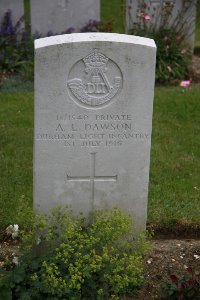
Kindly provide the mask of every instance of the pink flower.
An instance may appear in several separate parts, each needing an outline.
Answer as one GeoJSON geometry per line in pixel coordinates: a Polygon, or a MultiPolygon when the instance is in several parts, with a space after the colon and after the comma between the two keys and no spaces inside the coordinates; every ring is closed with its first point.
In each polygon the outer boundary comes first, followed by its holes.
{"type": "Polygon", "coordinates": [[[168,49],[170,48],[169,45],[166,45],[165,48],[168,49]]]}
{"type": "Polygon", "coordinates": [[[186,49],[182,49],[181,52],[181,54],[185,54],[187,52],[186,49]]]}
{"type": "Polygon", "coordinates": [[[172,72],[172,70],[171,66],[168,65],[167,68],[169,72],[172,72]]]}
{"type": "Polygon", "coordinates": [[[150,20],[152,18],[150,16],[146,14],[145,16],[144,14],[144,19],[146,20],[150,20]]]}
{"type": "Polygon", "coordinates": [[[192,81],[188,80],[186,81],[181,81],[180,84],[181,87],[186,87],[186,88],[190,86],[191,82],[192,81]]]}

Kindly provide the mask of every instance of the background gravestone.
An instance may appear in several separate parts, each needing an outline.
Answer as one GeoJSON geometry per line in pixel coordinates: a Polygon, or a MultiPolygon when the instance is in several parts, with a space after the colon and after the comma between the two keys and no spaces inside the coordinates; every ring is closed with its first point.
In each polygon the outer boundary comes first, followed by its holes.
{"type": "Polygon", "coordinates": [[[0,20],[1,22],[5,14],[8,10],[11,10],[12,14],[12,16],[13,24],[15,25],[18,20],[24,15],[24,1],[22,0],[0,0],[0,20]]]}
{"type": "Polygon", "coordinates": [[[77,30],[87,23],[90,19],[95,20],[100,20],[100,0],[56,0],[31,0],[31,17],[32,33],[35,33],[37,31],[44,36],[51,30],[52,31],[59,34],[65,31],[69,28],[72,27],[77,30]]]}
{"type": "Polygon", "coordinates": [[[149,0],[145,1],[141,0],[126,0],[126,32],[133,28],[133,23],[138,22],[138,18],[140,14],[142,9],[138,10],[138,4],[145,3],[147,7],[142,8],[150,16],[150,20],[144,21],[147,27],[152,25],[152,24],[156,25],[156,28],[159,28],[161,21],[161,16],[167,11],[171,11],[171,17],[168,23],[171,26],[179,15],[181,20],[181,24],[184,24],[181,29],[185,28],[185,32],[187,35],[187,39],[191,46],[194,47],[194,43],[195,35],[194,37],[195,30],[196,10],[196,6],[197,0],[170,0],[172,1],[164,0],[149,0]]]}
{"type": "Polygon", "coordinates": [[[119,207],[127,211],[134,216],[136,224],[140,229],[144,229],[146,225],[151,136],[156,50],[154,40],[144,38],[119,34],[103,33],[79,33],[39,39],[35,41],[35,140],[34,163],[34,206],[42,212],[46,212],[58,204],[71,206],[75,212],[82,211],[86,213],[94,209],[119,207]]]}

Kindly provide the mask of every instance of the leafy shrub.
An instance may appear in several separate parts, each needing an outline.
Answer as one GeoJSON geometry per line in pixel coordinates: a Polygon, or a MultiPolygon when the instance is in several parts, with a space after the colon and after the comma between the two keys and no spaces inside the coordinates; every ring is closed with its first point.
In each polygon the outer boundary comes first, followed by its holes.
{"type": "Polygon", "coordinates": [[[33,39],[23,28],[23,24],[24,20],[23,16],[14,26],[12,20],[12,14],[10,9],[5,15],[1,24],[0,31],[0,72],[7,72],[11,73],[18,72],[27,72],[28,68],[30,69],[29,73],[31,73],[31,78],[33,73],[33,66],[32,61],[33,63],[33,39]]]}
{"type": "Polygon", "coordinates": [[[25,234],[26,240],[24,253],[19,260],[19,264],[10,270],[4,270],[2,279],[0,285],[0,295],[7,295],[5,299],[68,299],[72,300],[85,299],[121,299],[122,295],[127,294],[135,294],[141,286],[143,282],[143,271],[142,266],[143,256],[147,251],[149,246],[143,235],[136,238],[132,237],[132,225],[131,218],[126,216],[120,211],[116,209],[110,212],[104,211],[100,211],[93,215],[90,225],[81,215],[74,219],[70,213],[61,212],[61,210],[56,210],[50,218],[40,219],[39,225],[34,225],[32,231],[29,235],[25,234]],[[31,245],[30,241],[35,241],[31,245]]]}
{"type": "Polygon", "coordinates": [[[187,274],[184,275],[180,277],[180,278],[175,275],[171,275],[170,277],[171,281],[169,282],[165,282],[161,283],[161,287],[162,297],[163,300],[166,299],[166,300],[170,299],[179,300],[184,300],[189,299],[196,300],[200,299],[200,283],[199,278],[196,277],[191,267],[187,268],[187,274]]]}
{"type": "Polygon", "coordinates": [[[186,77],[188,72],[188,64],[191,58],[191,46],[187,44],[188,38],[188,34],[191,30],[189,28],[190,24],[190,20],[185,20],[186,12],[190,10],[193,4],[191,0],[182,0],[182,8],[181,10],[173,22],[171,21],[174,7],[171,1],[166,1],[163,10],[159,10],[154,9],[152,15],[151,13],[150,4],[147,4],[148,0],[139,1],[137,12],[137,21],[133,23],[133,27],[130,31],[130,34],[141,36],[154,39],[157,46],[156,78],[159,83],[175,82],[186,77]]]}

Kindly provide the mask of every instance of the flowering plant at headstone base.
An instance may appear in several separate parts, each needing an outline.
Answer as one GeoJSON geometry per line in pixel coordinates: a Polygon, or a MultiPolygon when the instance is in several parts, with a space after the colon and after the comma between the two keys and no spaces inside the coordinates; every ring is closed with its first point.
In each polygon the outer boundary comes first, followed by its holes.
{"type": "Polygon", "coordinates": [[[162,10],[152,9],[150,0],[142,0],[138,2],[137,15],[137,21],[133,23],[133,27],[130,31],[130,34],[147,37],[154,39],[157,46],[156,78],[156,81],[160,83],[179,83],[179,80],[188,79],[188,64],[191,59],[191,47],[187,43],[187,39],[188,37],[187,32],[189,32],[190,20],[186,22],[185,18],[182,18],[185,13],[191,9],[192,5],[192,0],[183,0],[182,9],[172,23],[169,21],[173,13],[174,5],[172,1],[166,1],[162,10]]]}
{"type": "Polygon", "coordinates": [[[82,214],[74,218],[72,212],[64,209],[56,208],[50,216],[37,216],[30,229],[30,232],[24,237],[25,241],[25,247],[23,247],[19,258],[14,255],[12,259],[12,265],[4,268],[0,269],[0,294],[3,299],[83,299],[91,300],[94,299],[100,300],[105,299],[122,299],[125,294],[135,295],[141,286],[144,280],[143,273],[143,263],[144,255],[151,249],[145,232],[136,236],[137,231],[134,229],[131,217],[126,215],[121,211],[117,209],[109,211],[99,211],[90,215],[91,219],[90,223],[82,214]]]}

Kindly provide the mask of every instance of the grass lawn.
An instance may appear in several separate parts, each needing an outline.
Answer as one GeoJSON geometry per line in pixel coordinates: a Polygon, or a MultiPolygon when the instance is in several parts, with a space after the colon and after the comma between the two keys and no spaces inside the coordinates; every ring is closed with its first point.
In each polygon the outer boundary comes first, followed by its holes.
{"type": "Polygon", "coordinates": [[[25,195],[25,200],[32,207],[32,158],[33,136],[33,93],[0,93],[0,115],[1,123],[0,138],[1,142],[0,155],[0,168],[1,172],[0,179],[0,226],[6,224],[16,223],[20,208],[19,202],[22,195],[25,195]]]}
{"type": "Polygon", "coordinates": [[[124,19],[125,13],[124,0],[109,0],[111,1],[105,0],[101,0],[101,20],[103,21],[107,21],[114,20],[114,27],[113,25],[114,32],[124,33],[124,19]]]}
{"type": "Polygon", "coordinates": [[[161,224],[166,223],[176,223],[174,222],[186,223],[195,222],[200,223],[200,137],[200,122],[199,118],[200,114],[200,104],[199,100],[200,90],[200,85],[185,91],[177,87],[165,88],[157,88],[155,98],[153,125],[153,133],[151,159],[151,168],[150,177],[148,222],[155,223],[161,224]]]}
{"type": "MultiPolygon", "coordinates": [[[[200,124],[199,120],[200,110],[199,93],[200,95],[200,85],[187,90],[183,90],[177,87],[156,88],[154,108],[153,131],[149,196],[148,222],[156,224],[193,223],[193,222],[200,223],[200,134],[200,124]]],[[[13,223],[23,223],[23,215],[26,219],[26,207],[32,207],[32,158],[33,136],[33,92],[0,92],[0,110],[1,128],[0,135],[1,144],[0,157],[1,167],[0,184],[1,188],[0,201],[0,226],[4,226],[13,223]]]]}

